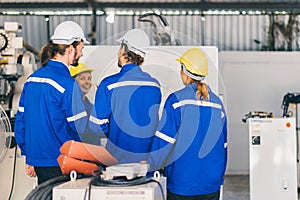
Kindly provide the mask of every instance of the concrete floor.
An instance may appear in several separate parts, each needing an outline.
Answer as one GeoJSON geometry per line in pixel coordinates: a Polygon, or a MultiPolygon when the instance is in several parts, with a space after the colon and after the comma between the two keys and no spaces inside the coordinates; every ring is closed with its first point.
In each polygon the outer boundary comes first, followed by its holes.
{"type": "Polygon", "coordinates": [[[223,200],[248,200],[250,199],[249,188],[249,176],[247,175],[229,175],[225,176],[225,179],[223,191],[223,200]]]}
{"type": "MultiPolygon", "coordinates": [[[[250,193],[249,184],[249,176],[247,175],[227,175],[226,177],[225,175],[225,180],[223,192],[223,200],[250,200],[250,196],[249,191],[250,193]]],[[[298,190],[298,200],[300,200],[300,196],[299,189],[298,190]]]]}

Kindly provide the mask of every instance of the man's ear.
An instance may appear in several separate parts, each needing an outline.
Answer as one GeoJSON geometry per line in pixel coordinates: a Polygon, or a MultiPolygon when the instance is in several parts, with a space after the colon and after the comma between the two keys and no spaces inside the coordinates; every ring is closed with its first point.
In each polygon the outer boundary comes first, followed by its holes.
{"type": "Polygon", "coordinates": [[[75,49],[73,45],[68,45],[70,46],[66,49],[70,55],[72,52],[73,51],[75,51],[75,49]]]}

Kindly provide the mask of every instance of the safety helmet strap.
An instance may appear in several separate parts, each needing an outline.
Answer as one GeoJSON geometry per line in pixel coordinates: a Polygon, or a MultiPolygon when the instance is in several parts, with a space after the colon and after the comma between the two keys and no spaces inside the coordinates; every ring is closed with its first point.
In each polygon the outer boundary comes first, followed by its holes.
{"type": "Polygon", "coordinates": [[[205,76],[198,75],[191,72],[187,70],[186,66],[182,63],[181,62],[181,66],[184,73],[188,76],[194,80],[201,81],[203,81],[205,78],[205,76]]]}

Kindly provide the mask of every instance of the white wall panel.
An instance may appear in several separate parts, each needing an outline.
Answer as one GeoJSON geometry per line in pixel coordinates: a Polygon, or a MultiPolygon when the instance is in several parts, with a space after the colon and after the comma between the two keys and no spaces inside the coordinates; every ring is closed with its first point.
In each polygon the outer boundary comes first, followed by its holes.
{"type": "Polygon", "coordinates": [[[219,66],[224,86],[221,91],[224,95],[226,109],[228,117],[228,127],[229,155],[227,174],[248,174],[249,170],[248,125],[242,122],[242,118],[250,111],[259,111],[272,112],[277,117],[282,117],[282,111],[281,104],[285,94],[289,92],[300,92],[299,78],[300,68],[298,67],[300,60],[300,56],[299,52],[259,52],[249,51],[247,52],[228,51],[219,53],[219,66]]]}

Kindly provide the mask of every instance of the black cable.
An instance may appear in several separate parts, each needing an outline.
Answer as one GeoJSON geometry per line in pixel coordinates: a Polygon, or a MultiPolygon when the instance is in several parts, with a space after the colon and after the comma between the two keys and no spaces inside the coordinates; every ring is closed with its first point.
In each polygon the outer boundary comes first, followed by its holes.
{"type": "Polygon", "coordinates": [[[165,200],[164,192],[163,187],[160,182],[154,179],[153,179],[149,182],[156,182],[159,186],[163,200],[165,200]]]}
{"type": "Polygon", "coordinates": [[[102,170],[103,170],[101,166],[98,170],[93,170],[92,173],[92,177],[90,182],[89,180],[89,184],[85,191],[84,196],[84,200],[86,199],[87,194],[88,192],[88,200],[90,200],[91,195],[91,191],[92,181],[93,183],[92,179],[94,179],[98,177],[102,174],[102,170]]]}
{"type": "Polygon", "coordinates": [[[33,199],[45,200],[46,199],[52,199],[52,189],[56,186],[61,184],[69,180],[61,180],[56,182],[55,182],[43,188],[37,192],[36,193],[32,198],[33,199]]]}
{"type": "Polygon", "coordinates": [[[49,187],[57,183],[60,183],[69,181],[70,179],[68,175],[61,175],[63,176],[56,177],[46,181],[43,183],[39,185],[34,189],[26,196],[25,200],[31,200],[40,199],[42,197],[39,195],[43,194],[44,191],[45,193],[45,189],[49,189],[49,187]],[[40,198],[36,198],[39,197],[41,197],[40,198]]]}
{"type": "MultiPolygon", "coordinates": [[[[59,185],[68,181],[70,181],[70,179],[68,175],[62,175],[66,177],[67,178],[57,179],[55,180],[51,183],[40,189],[39,192],[35,192],[37,193],[33,196],[34,198],[32,199],[47,200],[51,200],[53,195],[53,188],[59,185]]],[[[84,178],[85,176],[81,174],[77,174],[78,178],[84,178]]]]}
{"type": "Polygon", "coordinates": [[[13,171],[12,180],[10,194],[8,200],[10,200],[12,196],[14,187],[15,179],[16,165],[17,150],[17,146],[13,147],[15,148],[14,156],[14,160],[13,171]]]}
{"type": "MultiPolygon", "coordinates": [[[[89,182],[88,190],[89,194],[88,192],[89,196],[88,194],[88,200],[92,199],[91,198],[91,191],[92,181],[89,182]]],[[[95,178],[94,176],[93,178],[95,178]]]]}
{"type": "Polygon", "coordinates": [[[42,197],[45,192],[47,187],[42,189],[34,195],[32,199],[37,199],[41,200],[42,197]]]}
{"type": "Polygon", "coordinates": [[[64,180],[60,180],[62,181],[58,181],[52,184],[47,186],[48,187],[45,187],[41,193],[42,195],[37,197],[39,198],[37,199],[42,200],[46,200],[50,199],[51,200],[52,198],[52,192],[53,188],[57,186],[58,185],[62,184],[63,183],[67,181],[64,180]]]}
{"type": "Polygon", "coordinates": [[[164,26],[168,26],[169,25],[167,21],[162,15],[154,13],[147,13],[145,14],[140,16],[139,19],[141,19],[145,17],[153,15],[159,18],[162,22],[164,26]]]}
{"type": "Polygon", "coordinates": [[[147,177],[139,177],[134,179],[128,180],[120,179],[108,180],[96,179],[92,180],[92,185],[99,186],[110,186],[114,187],[125,186],[130,186],[139,185],[147,183],[148,180],[146,179],[150,179],[147,177]]]}

